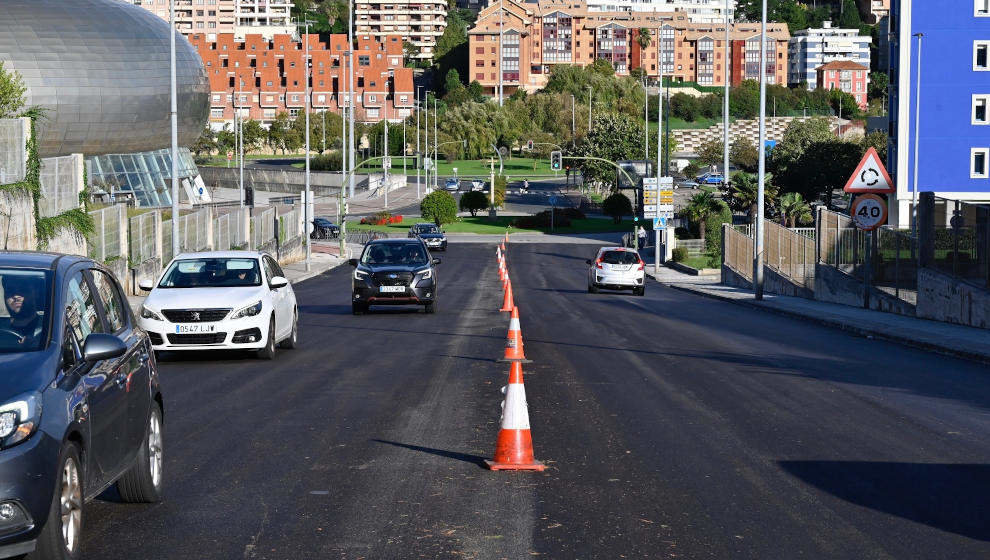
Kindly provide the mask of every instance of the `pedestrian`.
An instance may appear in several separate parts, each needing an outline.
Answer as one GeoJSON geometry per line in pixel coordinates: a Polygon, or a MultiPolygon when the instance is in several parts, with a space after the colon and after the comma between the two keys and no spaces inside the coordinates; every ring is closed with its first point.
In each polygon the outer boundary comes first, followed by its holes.
{"type": "Polygon", "coordinates": [[[639,247],[642,248],[646,246],[647,240],[647,233],[641,224],[637,231],[637,235],[639,239],[639,247]]]}

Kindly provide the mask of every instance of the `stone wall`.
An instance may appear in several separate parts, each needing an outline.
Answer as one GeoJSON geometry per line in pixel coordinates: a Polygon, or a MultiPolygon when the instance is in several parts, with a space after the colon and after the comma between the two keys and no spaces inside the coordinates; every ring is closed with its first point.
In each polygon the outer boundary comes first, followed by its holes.
{"type": "Polygon", "coordinates": [[[33,201],[30,194],[18,191],[0,191],[0,250],[36,250],[37,240],[33,201]]]}
{"type": "MultiPolygon", "coordinates": [[[[706,129],[678,129],[672,130],[672,134],[677,143],[679,153],[686,153],[695,154],[702,144],[714,138],[721,140],[723,132],[723,126],[721,122],[706,129]]],[[[729,137],[733,140],[742,137],[750,140],[753,145],[757,145],[759,136],[759,119],[740,119],[730,123],[729,137]]],[[[811,117],[767,117],[766,122],[766,139],[781,141],[785,131],[793,120],[804,121],[811,117]]]]}
{"type": "Polygon", "coordinates": [[[952,277],[929,268],[921,268],[918,273],[918,294],[917,315],[924,318],[982,328],[990,330],[990,291],[968,284],[963,283],[952,277]]]}

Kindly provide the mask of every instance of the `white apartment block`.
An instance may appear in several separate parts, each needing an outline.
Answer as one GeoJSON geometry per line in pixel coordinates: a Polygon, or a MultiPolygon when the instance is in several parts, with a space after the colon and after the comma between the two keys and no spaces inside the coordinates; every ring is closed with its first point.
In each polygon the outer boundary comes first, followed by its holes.
{"type": "MultiPolygon", "coordinates": [[[[246,34],[260,34],[269,39],[277,34],[299,35],[291,20],[290,13],[293,4],[292,0],[175,0],[176,27],[182,34],[202,33],[207,34],[214,41],[217,33],[234,33],[241,38],[246,34]]],[[[142,7],[166,20],[170,18],[170,0],[122,0],[142,7]]]]}
{"type": "Polygon", "coordinates": [[[408,0],[355,0],[355,32],[359,34],[369,34],[383,40],[385,36],[401,35],[404,42],[409,42],[418,47],[420,51],[418,58],[432,60],[436,43],[446,28],[447,0],[419,0],[413,3],[408,0]]]}
{"type": "Polygon", "coordinates": [[[824,64],[835,61],[852,61],[870,68],[870,51],[871,37],[859,35],[859,30],[833,28],[830,22],[824,22],[821,29],[808,29],[794,32],[788,44],[788,84],[797,85],[806,81],[808,89],[815,89],[817,82],[816,69],[824,64]]]}
{"type": "Polygon", "coordinates": [[[588,11],[617,12],[621,11],[632,12],[684,12],[691,23],[724,23],[728,3],[729,22],[733,22],[735,7],[735,0],[680,0],[587,0],[588,11]]]}

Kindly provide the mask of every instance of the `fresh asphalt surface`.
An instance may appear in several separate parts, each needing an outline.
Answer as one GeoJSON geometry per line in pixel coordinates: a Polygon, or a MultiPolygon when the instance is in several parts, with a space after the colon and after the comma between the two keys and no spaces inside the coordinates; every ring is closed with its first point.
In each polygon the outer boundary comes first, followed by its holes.
{"type": "Polygon", "coordinates": [[[527,353],[526,383],[536,456],[549,464],[545,473],[488,472],[480,465],[493,451],[507,367],[499,362],[508,321],[499,306],[493,245],[457,244],[440,257],[441,305],[438,315],[389,310],[355,318],[349,311],[349,266],[295,286],[300,303],[300,347],[266,363],[236,355],[194,354],[162,363],[166,429],[166,499],[161,505],[114,504],[112,492],[85,508],[85,559],[177,558],[621,558],[990,558],[990,372],[980,366],[650,284],[645,297],[611,293],[586,294],[586,259],[595,251],[593,245],[510,244],[509,263],[527,353]]]}

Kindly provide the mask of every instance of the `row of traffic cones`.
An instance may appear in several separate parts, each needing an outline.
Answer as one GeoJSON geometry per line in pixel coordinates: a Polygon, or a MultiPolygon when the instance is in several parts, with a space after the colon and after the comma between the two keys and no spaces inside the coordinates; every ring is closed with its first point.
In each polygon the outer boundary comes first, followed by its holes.
{"type": "Polygon", "coordinates": [[[485,461],[491,470],[532,470],[541,471],[545,469],[545,465],[534,458],[527,403],[523,379],[522,364],[530,362],[525,357],[519,318],[519,311],[513,300],[511,282],[506,263],[506,244],[509,239],[507,232],[505,238],[496,249],[499,277],[503,287],[503,302],[499,312],[510,312],[510,320],[504,355],[500,362],[511,363],[508,385],[501,389],[505,397],[502,403],[501,427],[497,438],[494,459],[485,461]]]}

